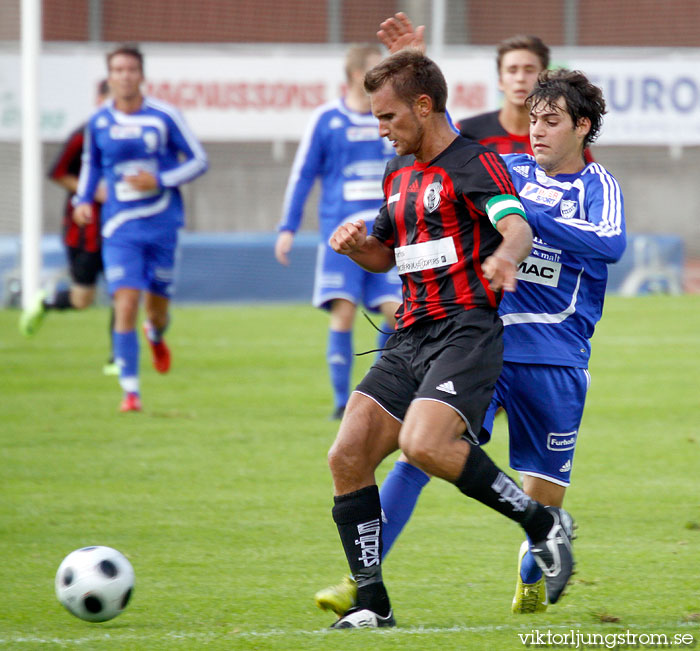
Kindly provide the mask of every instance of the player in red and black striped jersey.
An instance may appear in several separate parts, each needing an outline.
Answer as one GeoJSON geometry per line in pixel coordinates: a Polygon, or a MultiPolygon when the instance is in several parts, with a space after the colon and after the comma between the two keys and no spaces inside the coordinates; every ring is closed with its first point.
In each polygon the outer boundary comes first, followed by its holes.
{"type": "Polygon", "coordinates": [[[445,114],[447,86],[439,67],[418,50],[410,49],[393,54],[365,74],[365,87],[382,136],[388,138],[399,156],[388,163],[384,181],[385,200],[370,236],[362,219],[340,225],[330,239],[331,247],[370,271],[383,273],[396,264],[403,281],[403,303],[397,315],[397,330],[387,342],[387,348],[353,393],[328,458],[334,482],[334,518],[357,589],[356,604],[334,623],[333,628],[394,626],[395,621],[382,576],[382,522],[380,501],[374,471],[383,459],[399,447],[410,463],[427,473],[449,481],[464,493],[522,525],[548,566],[555,552],[560,565],[547,582],[551,602],[556,601],[574,569],[568,530],[562,533],[561,521],[572,521],[566,512],[545,506],[527,496],[478,446],[477,437],[502,364],[502,326],[497,310],[502,291],[515,291],[516,265],[530,253],[532,233],[501,158],[496,154],[455,134],[445,114]],[[554,538],[554,551],[545,543],[554,538]]]}
{"type": "Polygon", "coordinates": [[[503,126],[500,119],[501,110],[481,114],[461,120],[456,126],[462,136],[474,140],[500,154],[517,153],[525,153],[532,154],[529,136],[529,121],[527,134],[523,135],[509,132],[503,126]]]}
{"type": "Polygon", "coordinates": [[[65,188],[68,192],[65,200],[63,218],[63,239],[67,248],[79,249],[92,253],[99,253],[101,248],[101,242],[99,216],[99,202],[93,206],[93,220],[84,226],[79,226],[73,219],[73,208],[71,200],[75,193],[75,189],[80,172],[82,150],[84,139],[84,124],[71,133],[51,166],[48,176],[51,180],[65,188]]]}
{"type": "MultiPolygon", "coordinates": [[[[80,174],[84,137],[84,124],[73,131],[66,140],[49,170],[48,178],[67,190],[63,213],[62,233],[67,255],[71,280],[70,289],[59,290],[52,298],[40,293],[34,305],[21,316],[20,327],[25,335],[34,335],[40,326],[47,310],[85,309],[94,302],[98,277],[103,270],[101,251],[100,218],[100,203],[96,200],[92,206],[92,220],[81,227],[74,221],[72,199],[75,195],[80,174]]],[[[109,95],[108,81],[104,80],[98,85],[97,103],[102,104],[109,95]]],[[[106,374],[114,373],[112,356],[110,351],[110,358],[105,368],[106,374]]],[[[109,336],[110,342],[113,317],[111,317],[109,336]]]]}
{"type": "Polygon", "coordinates": [[[388,163],[384,180],[385,202],[376,221],[372,235],[386,246],[394,250],[398,269],[403,281],[404,301],[397,314],[397,328],[406,327],[418,322],[441,319],[477,307],[496,309],[500,299],[500,291],[492,290],[484,274],[483,261],[495,252],[503,239],[488,217],[496,211],[511,210],[516,214],[520,209],[511,180],[499,156],[472,141],[457,137],[430,162],[420,162],[413,155],[396,157],[388,163]]]}

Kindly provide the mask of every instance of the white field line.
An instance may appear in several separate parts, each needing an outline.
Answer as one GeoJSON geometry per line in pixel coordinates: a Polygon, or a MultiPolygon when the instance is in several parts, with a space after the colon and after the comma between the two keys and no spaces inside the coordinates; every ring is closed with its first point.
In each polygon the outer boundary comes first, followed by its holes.
{"type": "MultiPolygon", "coordinates": [[[[217,633],[171,632],[164,635],[159,639],[182,640],[194,640],[202,642],[212,642],[217,640],[233,642],[237,639],[296,638],[306,638],[329,635],[338,636],[346,633],[325,628],[316,630],[294,630],[274,629],[262,631],[241,631],[231,630],[225,633],[217,633]]],[[[154,634],[149,635],[146,631],[127,631],[100,633],[96,631],[94,635],[86,635],[79,637],[43,637],[21,634],[0,636],[0,646],[7,644],[50,644],[62,646],[91,644],[100,641],[111,641],[118,644],[125,641],[138,640],[145,644],[149,641],[156,642],[159,638],[154,634]]],[[[500,631],[512,631],[514,635],[518,633],[531,633],[533,627],[501,625],[473,626],[458,625],[450,627],[401,627],[373,630],[368,634],[396,637],[443,634],[484,633],[500,631]]],[[[582,629],[583,623],[555,625],[548,624],[546,628],[550,630],[559,629],[582,629]]]]}

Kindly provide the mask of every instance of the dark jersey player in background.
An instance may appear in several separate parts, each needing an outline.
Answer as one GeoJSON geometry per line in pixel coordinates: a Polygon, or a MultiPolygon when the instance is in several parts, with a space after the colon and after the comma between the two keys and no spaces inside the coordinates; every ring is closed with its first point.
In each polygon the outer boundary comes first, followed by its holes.
{"type": "MultiPolygon", "coordinates": [[[[41,291],[31,308],[23,313],[20,323],[20,330],[27,336],[34,335],[39,329],[48,310],[84,309],[93,304],[95,298],[98,278],[103,269],[101,254],[100,222],[99,218],[101,203],[104,198],[99,193],[93,205],[93,220],[81,227],[73,219],[73,207],[71,201],[77,189],[78,179],[80,174],[85,125],[83,124],[72,132],[62,146],[51,167],[48,174],[49,179],[67,190],[63,213],[62,235],[68,260],[71,283],[70,288],[60,290],[50,297],[41,291]]],[[[98,84],[96,104],[100,105],[109,97],[109,86],[105,79],[98,84]]],[[[110,358],[104,369],[105,374],[115,374],[119,371],[114,364],[110,345],[110,358]]],[[[110,343],[113,318],[112,312],[108,334],[110,343]]]]}
{"type": "MultiPolygon", "coordinates": [[[[485,113],[461,120],[456,125],[462,136],[472,139],[500,154],[526,153],[533,155],[529,134],[530,116],[525,100],[534,87],[539,74],[549,66],[550,54],[549,49],[539,37],[528,35],[516,35],[500,42],[497,49],[496,65],[498,73],[498,86],[503,95],[503,104],[500,110],[485,113]]],[[[586,163],[594,162],[589,149],[584,149],[584,159],[586,163]]]]}

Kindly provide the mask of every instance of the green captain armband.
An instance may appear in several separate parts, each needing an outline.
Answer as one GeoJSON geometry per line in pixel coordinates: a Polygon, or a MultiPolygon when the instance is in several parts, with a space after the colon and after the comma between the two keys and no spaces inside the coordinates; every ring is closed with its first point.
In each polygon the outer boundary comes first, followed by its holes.
{"type": "Polygon", "coordinates": [[[510,214],[517,214],[527,221],[527,218],[521,202],[516,196],[510,195],[498,195],[489,200],[486,205],[486,212],[493,226],[496,227],[497,222],[504,217],[510,214]]]}

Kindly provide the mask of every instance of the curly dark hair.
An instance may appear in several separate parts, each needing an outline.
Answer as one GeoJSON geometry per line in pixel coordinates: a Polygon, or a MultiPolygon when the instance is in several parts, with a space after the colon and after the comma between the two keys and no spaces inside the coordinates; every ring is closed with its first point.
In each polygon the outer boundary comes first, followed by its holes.
{"type": "Polygon", "coordinates": [[[590,145],[599,135],[603,120],[603,116],[606,112],[606,106],[601,89],[591,83],[581,71],[562,69],[542,71],[534,88],[528,96],[526,101],[530,111],[535,106],[542,104],[548,108],[555,107],[557,101],[562,97],[565,101],[567,112],[571,117],[574,125],[578,125],[580,118],[589,118],[591,127],[583,142],[584,148],[590,145]]]}

